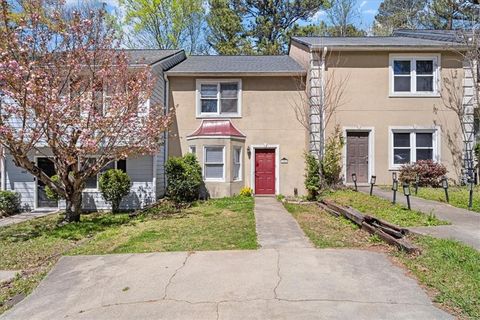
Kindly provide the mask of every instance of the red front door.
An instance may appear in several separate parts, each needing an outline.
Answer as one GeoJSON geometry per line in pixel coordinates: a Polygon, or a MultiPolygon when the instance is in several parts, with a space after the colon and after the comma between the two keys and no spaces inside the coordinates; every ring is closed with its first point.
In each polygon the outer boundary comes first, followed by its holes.
{"type": "Polygon", "coordinates": [[[275,149],[255,149],[255,194],[260,195],[275,194],[275,149]]]}

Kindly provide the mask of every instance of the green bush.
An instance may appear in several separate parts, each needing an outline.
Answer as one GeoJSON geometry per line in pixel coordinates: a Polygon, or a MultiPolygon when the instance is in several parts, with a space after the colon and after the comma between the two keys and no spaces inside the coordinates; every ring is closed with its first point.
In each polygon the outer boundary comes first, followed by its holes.
{"type": "Polygon", "coordinates": [[[119,206],[122,198],[129,194],[131,186],[131,182],[129,177],[126,173],[121,170],[114,169],[110,169],[100,175],[99,182],[99,188],[101,193],[105,200],[111,203],[112,207],[112,212],[118,212],[119,206]]]}
{"type": "Polygon", "coordinates": [[[0,191],[0,216],[8,216],[16,213],[19,212],[20,208],[20,194],[16,192],[10,191],[0,191]]]}
{"type": "Polygon", "coordinates": [[[194,154],[189,153],[182,157],[174,157],[167,160],[165,167],[167,178],[167,195],[176,202],[191,202],[197,200],[199,197],[200,189],[203,183],[202,176],[202,170],[194,154]]]}
{"type": "MultiPolygon", "coordinates": [[[[61,197],[61,196],[48,186],[45,186],[45,191],[47,198],[51,200],[58,201],[61,197]]],[[[50,177],[51,181],[55,183],[59,183],[60,181],[60,179],[58,175],[53,175],[55,176],[50,177]]]]}
{"type": "Polygon", "coordinates": [[[253,193],[253,190],[251,188],[247,187],[243,187],[240,191],[239,195],[245,197],[252,197],[253,193]]]}
{"type": "Polygon", "coordinates": [[[328,186],[335,186],[341,182],[341,177],[342,167],[341,163],[342,157],[342,149],[344,145],[344,140],[341,132],[339,128],[337,127],[333,136],[330,137],[327,142],[325,148],[325,153],[321,163],[322,175],[324,180],[324,184],[328,186]]]}
{"type": "Polygon", "coordinates": [[[320,181],[320,164],[316,157],[309,153],[305,153],[305,161],[306,165],[305,172],[305,187],[307,191],[307,199],[311,201],[316,200],[319,194],[321,188],[320,181]]]}

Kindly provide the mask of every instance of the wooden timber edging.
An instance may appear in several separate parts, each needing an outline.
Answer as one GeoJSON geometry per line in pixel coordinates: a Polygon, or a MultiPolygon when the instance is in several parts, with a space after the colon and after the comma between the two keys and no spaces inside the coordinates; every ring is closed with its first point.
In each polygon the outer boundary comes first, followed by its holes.
{"type": "Polygon", "coordinates": [[[369,215],[364,215],[354,208],[342,206],[327,200],[323,200],[317,203],[320,208],[335,216],[342,216],[352,221],[360,227],[372,234],[375,234],[390,245],[393,245],[408,253],[416,253],[420,252],[420,249],[409,241],[404,237],[412,232],[405,228],[402,228],[392,224],[369,215]]]}

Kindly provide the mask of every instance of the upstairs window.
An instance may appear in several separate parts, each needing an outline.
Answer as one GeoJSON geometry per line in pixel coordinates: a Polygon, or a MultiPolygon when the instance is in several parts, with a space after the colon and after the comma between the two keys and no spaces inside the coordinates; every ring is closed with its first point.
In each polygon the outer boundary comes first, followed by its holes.
{"type": "Polygon", "coordinates": [[[421,56],[417,57],[405,56],[391,56],[390,62],[391,84],[390,94],[394,96],[407,96],[411,95],[438,96],[438,80],[439,68],[438,64],[439,58],[438,56],[421,56]]]}
{"type": "Polygon", "coordinates": [[[197,117],[231,117],[240,116],[240,111],[241,107],[240,103],[241,89],[241,80],[220,80],[216,81],[206,80],[197,80],[197,117]]]}

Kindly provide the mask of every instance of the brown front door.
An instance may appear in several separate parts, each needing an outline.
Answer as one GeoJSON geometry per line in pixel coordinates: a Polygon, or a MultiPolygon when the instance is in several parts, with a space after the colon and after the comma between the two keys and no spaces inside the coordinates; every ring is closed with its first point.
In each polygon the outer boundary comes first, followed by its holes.
{"type": "Polygon", "coordinates": [[[275,149],[255,149],[255,194],[260,195],[271,195],[275,194],[275,149]]]}
{"type": "Polygon", "coordinates": [[[347,182],[352,182],[352,174],[356,172],[357,179],[357,183],[368,183],[368,152],[369,148],[368,144],[369,138],[369,132],[347,132],[346,151],[347,149],[346,160],[347,166],[346,170],[347,178],[347,182]]]}

